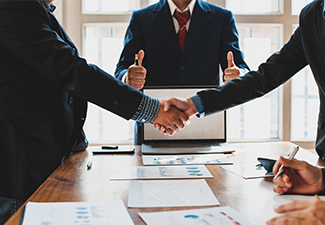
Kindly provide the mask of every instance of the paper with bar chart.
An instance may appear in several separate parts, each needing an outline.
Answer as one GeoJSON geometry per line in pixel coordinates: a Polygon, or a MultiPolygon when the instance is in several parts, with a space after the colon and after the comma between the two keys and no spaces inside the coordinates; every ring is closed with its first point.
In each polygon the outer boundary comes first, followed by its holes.
{"type": "Polygon", "coordinates": [[[115,200],[117,201],[101,202],[45,202],[41,203],[37,202],[28,202],[25,207],[25,211],[23,215],[22,221],[22,225],[52,225],[91,224],[116,224],[135,225],[129,214],[122,200],[115,200]]]}
{"type": "Polygon", "coordinates": [[[128,207],[172,207],[195,206],[199,206],[220,205],[219,201],[218,201],[204,179],[196,179],[192,180],[156,180],[152,181],[138,180],[130,180],[128,203],[128,207]]]}
{"type": "Polygon", "coordinates": [[[228,206],[225,207],[217,207],[200,209],[188,210],[183,210],[162,212],[138,213],[147,225],[184,225],[182,224],[191,225],[237,225],[241,224],[250,225],[254,224],[247,218],[232,208],[228,206]]]}
{"type": "Polygon", "coordinates": [[[184,155],[142,155],[143,165],[174,165],[195,164],[214,164],[225,165],[229,165],[234,164],[223,154],[197,154],[189,155],[191,154],[188,154],[184,155]]]}
{"type": "Polygon", "coordinates": [[[192,166],[191,165],[187,166],[148,166],[126,167],[113,167],[110,179],[112,180],[133,179],[160,179],[191,178],[211,178],[213,177],[204,165],[196,165],[192,166]]]}

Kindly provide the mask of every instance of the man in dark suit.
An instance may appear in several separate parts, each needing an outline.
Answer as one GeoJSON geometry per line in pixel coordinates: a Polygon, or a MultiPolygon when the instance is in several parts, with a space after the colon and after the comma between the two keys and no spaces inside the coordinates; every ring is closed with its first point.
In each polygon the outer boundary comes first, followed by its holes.
{"type": "MultiPolygon", "coordinates": [[[[166,111],[170,105],[174,105],[186,112],[189,117],[198,113],[198,116],[206,116],[246,102],[261,96],[269,92],[284,83],[293,76],[300,70],[308,65],[310,66],[318,87],[320,102],[316,143],[315,148],[320,158],[325,161],[325,69],[324,65],[325,57],[325,5],[324,0],[315,0],[303,8],[300,14],[299,26],[289,40],[280,51],[275,53],[268,58],[266,62],[261,64],[257,71],[252,71],[239,78],[230,81],[226,84],[218,88],[199,92],[194,96],[185,100],[174,98],[164,102],[166,111]]],[[[321,213],[323,219],[324,208],[318,208],[316,213],[321,213]]],[[[290,214],[286,214],[286,218],[290,220],[290,214]]],[[[323,169],[323,178],[325,171],[323,169]]],[[[307,222],[302,224],[311,224],[307,222]]],[[[325,187],[322,187],[323,192],[325,187]]],[[[291,224],[298,224],[294,222],[291,224]]]]}
{"type": "Polygon", "coordinates": [[[51,4],[52,0],[0,0],[0,140],[1,146],[0,155],[2,169],[0,175],[0,224],[2,224],[72,152],[85,150],[88,144],[82,129],[86,117],[87,100],[124,118],[143,122],[158,121],[168,124],[170,134],[184,126],[182,121],[187,120],[187,116],[175,109],[165,114],[158,99],[153,98],[120,81],[93,65],[87,64],[86,60],[79,57],[78,51],[57,20],[52,12],[55,7],[51,4]]]}
{"type": "MultiPolygon", "coordinates": [[[[136,88],[140,90],[144,86],[198,85],[219,85],[219,65],[224,72],[224,78],[225,82],[239,76],[240,72],[239,68],[246,70],[249,69],[244,60],[238,44],[238,35],[233,16],[231,12],[215,5],[206,2],[202,0],[163,0],[148,7],[134,12],[128,27],[125,37],[125,45],[123,50],[115,72],[116,77],[136,88]],[[176,15],[182,12],[186,15],[186,21],[181,26],[176,15]],[[134,55],[139,52],[139,65],[134,65],[134,55]],[[183,31],[186,33],[185,42],[181,43],[179,39],[183,31]]],[[[139,137],[136,143],[140,142],[139,137]]]]}

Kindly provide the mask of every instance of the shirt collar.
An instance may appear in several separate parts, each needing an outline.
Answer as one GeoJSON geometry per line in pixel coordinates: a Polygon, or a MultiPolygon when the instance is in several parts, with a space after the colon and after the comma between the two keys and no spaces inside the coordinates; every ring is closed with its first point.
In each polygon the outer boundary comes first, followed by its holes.
{"type": "MultiPolygon", "coordinates": [[[[177,7],[172,0],[167,0],[170,10],[172,16],[174,14],[175,10],[179,10],[177,11],[181,12],[180,9],[177,8],[177,7]]],[[[192,15],[196,1],[197,0],[192,0],[187,7],[183,12],[187,11],[188,9],[190,13],[190,15],[192,15]]]]}
{"type": "Polygon", "coordinates": [[[49,4],[45,1],[47,0],[39,0],[39,1],[43,7],[44,7],[51,12],[55,12],[53,11],[57,8],[56,7],[53,3],[49,4]]]}

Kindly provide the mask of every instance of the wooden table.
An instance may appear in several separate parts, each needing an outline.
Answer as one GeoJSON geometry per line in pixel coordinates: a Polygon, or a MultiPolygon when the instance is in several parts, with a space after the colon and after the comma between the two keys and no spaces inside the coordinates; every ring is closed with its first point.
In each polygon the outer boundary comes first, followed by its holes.
{"type": "MultiPolygon", "coordinates": [[[[136,147],[136,152],[133,154],[127,154],[93,155],[89,149],[85,151],[71,155],[38,189],[28,200],[38,202],[61,202],[84,201],[108,201],[122,199],[127,206],[129,185],[129,181],[110,181],[110,174],[112,167],[123,166],[137,166],[142,165],[140,147],[136,147]],[[87,170],[87,164],[90,159],[93,163],[91,169],[87,170]]],[[[206,165],[214,178],[205,179],[222,206],[230,206],[232,207],[252,220],[257,220],[269,196],[274,194],[272,189],[274,185],[271,178],[249,179],[246,180],[239,176],[223,169],[217,165],[206,165]]],[[[266,157],[276,159],[281,155],[285,155],[291,150],[294,145],[288,142],[273,142],[269,143],[258,143],[230,144],[236,149],[236,153],[229,156],[229,159],[236,164],[255,164],[257,157],[266,157]]],[[[150,212],[175,210],[205,208],[203,207],[166,207],[162,208],[127,208],[136,225],[145,224],[136,213],[140,212],[150,212]]],[[[296,158],[305,160],[312,164],[318,164],[325,167],[325,163],[314,154],[302,149],[297,154],[296,158]]],[[[4,224],[9,225],[19,225],[22,213],[22,207],[4,224]]]]}

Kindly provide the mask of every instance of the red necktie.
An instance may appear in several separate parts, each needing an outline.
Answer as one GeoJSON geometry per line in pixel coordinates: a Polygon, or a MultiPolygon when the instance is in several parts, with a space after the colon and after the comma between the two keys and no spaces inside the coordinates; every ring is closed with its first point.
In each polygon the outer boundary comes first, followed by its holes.
{"type": "Polygon", "coordinates": [[[179,30],[177,34],[179,41],[179,43],[180,47],[182,53],[183,51],[183,50],[185,42],[187,32],[186,29],[186,23],[189,17],[189,11],[182,13],[175,11],[174,15],[177,20],[179,24],[179,30]]]}

